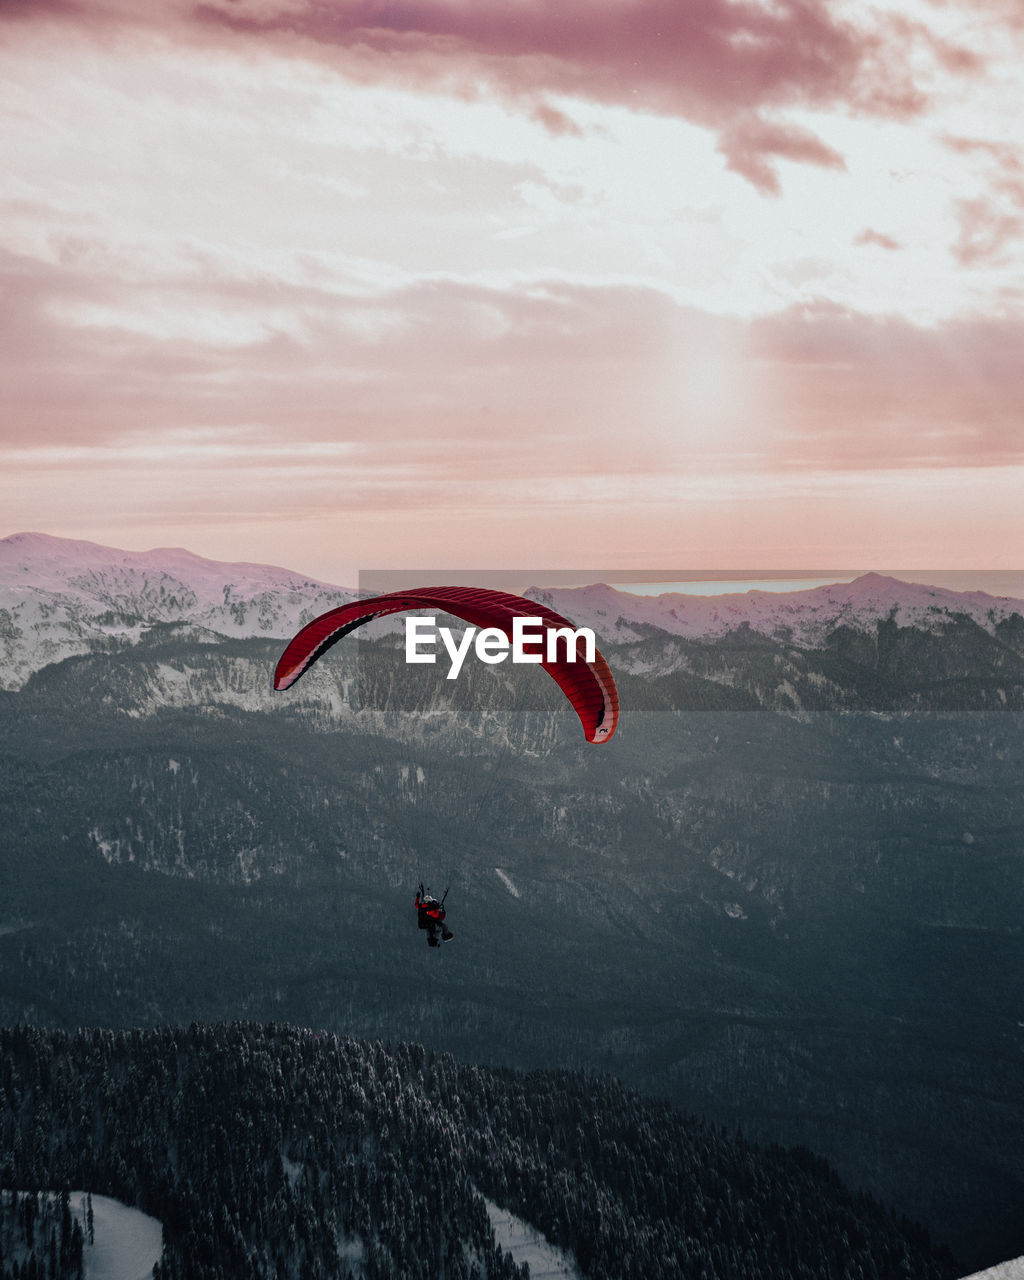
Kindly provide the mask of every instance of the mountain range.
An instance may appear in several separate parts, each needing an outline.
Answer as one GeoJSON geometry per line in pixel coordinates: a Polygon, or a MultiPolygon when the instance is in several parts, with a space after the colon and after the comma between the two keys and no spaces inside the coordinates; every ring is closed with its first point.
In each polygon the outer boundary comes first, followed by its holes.
{"type": "Polygon", "coordinates": [[[788,592],[761,590],[705,596],[669,592],[658,596],[638,596],[604,585],[530,593],[537,599],[567,614],[580,626],[592,626],[598,634],[620,642],[641,639],[649,627],[688,639],[712,640],[742,628],[803,647],[819,646],[831,632],[842,627],[869,632],[881,621],[894,621],[898,626],[937,630],[954,618],[965,618],[994,635],[1000,624],[1024,613],[1024,602],[979,591],[959,592],[868,572],[851,581],[788,592]]]}
{"type": "MultiPolygon", "coordinates": [[[[231,638],[286,638],[314,616],[356,598],[358,589],[327,584],[277,566],[211,561],[178,547],[131,552],[39,533],[19,533],[0,539],[0,688],[18,689],[32,672],[69,656],[133,644],[154,626],[175,625],[231,638]]],[[[783,594],[761,590],[705,597],[672,593],[652,597],[635,595],[600,583],[582,588],[530,589],[524,594],[593,630],[603,643],[626,645],[658,633],[695,641],[709,641],[743,630],[801,648],[815,648],[841,628],[869,634],[883,621],[932,633],[964,619],[992,636],[1024,624],[1024,601],[976,592],[958,592],[867,572],[853,581],[783,594]]]]}
{"type": "Polygon", "coordinates": [[[473,666],[449,683],[440,668],[406,666],[393,634],[338,646],[293,690],[273,695],[269,680],[285,637],[307,619],[354,594],[280,569],[218,564],[178,551],[126,553],[32,534],[0,542],[0,643],[5,645],[0,740],[0,1022],[68,1029],[251,1020],[321,1028],[370,1040],[415,1041],[462,1060],[526,1068],[596,1068],[762,1142],[797,1144],[827,1158],[848,1181],[921,1221],[976,1269],[1024,1251],[1019,1215],[1024,1179],[1020,974],[1024,972],[1024,605],[877,577],[788,596],[644,599],[603,586],[536,594],[581,625],[593,625],[619,685],[623,719],[608,746],[588,746],[553,682],[536,669],[473,666]],[[445,887],[455,939],[436,954],[416,931],[412,899],[418,880],[445,887]]]}

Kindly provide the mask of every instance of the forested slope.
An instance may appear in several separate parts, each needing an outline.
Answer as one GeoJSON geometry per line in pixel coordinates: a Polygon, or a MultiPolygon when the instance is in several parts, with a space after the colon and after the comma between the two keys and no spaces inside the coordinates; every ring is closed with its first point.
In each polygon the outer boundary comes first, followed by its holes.
{"type": "Polygon", "coordinates": [[[438,668],[407,666],[389,638],[335,650],[289,695],[269,692],[278,644],[252,639],[205,641],[158,628],[130,650],[72,658],[39,671],[19,692],[0,694],[0,1021],[63,1028],[277,1020],[375,1039],[420,1042],[469,1062],[597,1068],[763,1141],[805,1146],[826,1158],[850,1182],[922,1221],[974,1268],[1020,1253],[1024,1152],[1018,976],[1024,959],[1024,723],[1019,630],[955,624],[939,635],[882,623],[873,633],[837,634],[815,652],[741,632],[704,645],[659,633],[611,653],[628,713],[608,748],[588,746],[553,682],[538,669],[469,668],[453,683],[438,668]],[[428,957],[411,905],[420,878],[438,890],[449,884],[454,944],[428,957]]]}
{"type": "Polygon", "coordinates": [[[800,1151],[760,1150],[603,1076],[578,1072],[519,1073],[464,1066],[420,1046],[371,1043],[285,1027],[236,1024],[160,1030],[49,1032],[24,1027],[0,1031],[0,1185],[24,1188],[84,1187],[138,1206],[164,1223],[166,1244],[159,1280],[216,1280],[239,1276],[295,1280],[321,1276],[374,1280],[521,1280],[524,1273],[495,1243],[483,1197],[509,1208],[575,1254],[584,1274],[597,1280],[691,1276],[703,1280],[888,1280],[895,1276],[937,1280],[958,1274],[948,1254],[932,1249],[925,1234],[863,1195],[851,1195],[822,1162],[800,1151]]]}

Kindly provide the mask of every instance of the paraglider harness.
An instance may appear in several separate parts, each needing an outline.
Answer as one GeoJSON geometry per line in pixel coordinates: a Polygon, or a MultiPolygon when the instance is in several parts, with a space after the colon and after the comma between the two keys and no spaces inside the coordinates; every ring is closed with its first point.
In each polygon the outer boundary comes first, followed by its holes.
{"type": "Polygon", "coordinates": [[[429,946],[439,946],[441,940],[449,940],[454,936],[444,923],[446,917],[444,903],[447,896],[448,887],[439,901],[425,892],[423,884],[420,883],[414,904],[418,915],[418,928],[429,931],[427,941],[429,946]]]}

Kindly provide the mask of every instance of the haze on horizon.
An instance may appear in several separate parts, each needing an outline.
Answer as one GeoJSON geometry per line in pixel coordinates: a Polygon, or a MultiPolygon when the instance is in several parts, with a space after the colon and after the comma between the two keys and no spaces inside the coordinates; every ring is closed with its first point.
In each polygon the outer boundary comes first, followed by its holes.
{"type": "Polygon", "coordinates": [[[365,564],[607,565],[622,572],[671,562],[714,569],[830,571],[834,566],[1020,570],[1024,539],[1024,284],[1021,273],[1024,226],[1024,23],[1011,0],[889,0],[875,7],[747,0],[570,0],[561,6],[424,2],[396,8],[345,0],[156,0],[141,12],[123,0],[48,0],[0,9],[0,208],[4,320],[0,495],[6,533],[28,528],[135,549],[179,544],[212,558],[288,565],[327,581],[346,582],[365,564]]]}

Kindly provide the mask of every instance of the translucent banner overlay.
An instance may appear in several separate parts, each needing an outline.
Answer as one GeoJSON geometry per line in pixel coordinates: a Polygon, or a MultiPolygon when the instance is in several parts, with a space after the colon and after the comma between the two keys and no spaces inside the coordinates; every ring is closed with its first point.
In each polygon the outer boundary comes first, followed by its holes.
{"type": "MultiPolygon", "coordinates": [[[[852,570],[625,570],[619,569],[390,569],[361,571],[358,588],[364,597],[434,586],[479,588],[524,596],[592,632],[618,683],[623,710],[766,711],[794,716],[816,712],[1017,711],[1024,707],[1024,572],[1005,570],[896,571],[890,574],[852,570]]],[[[466,635],[467,623],[440,610],[420,610],[466,650],[457,664],[440,636],[416,652],[435,655],[435,662],[408,661],[407,614],[398,613],[357,630],[360,693],[367,705],[433,712],[447,705],[481,713],[500,709],[561,711],[558,688],[535,666],[515,665],[511,659],[482,660],[466,635]]]]}

